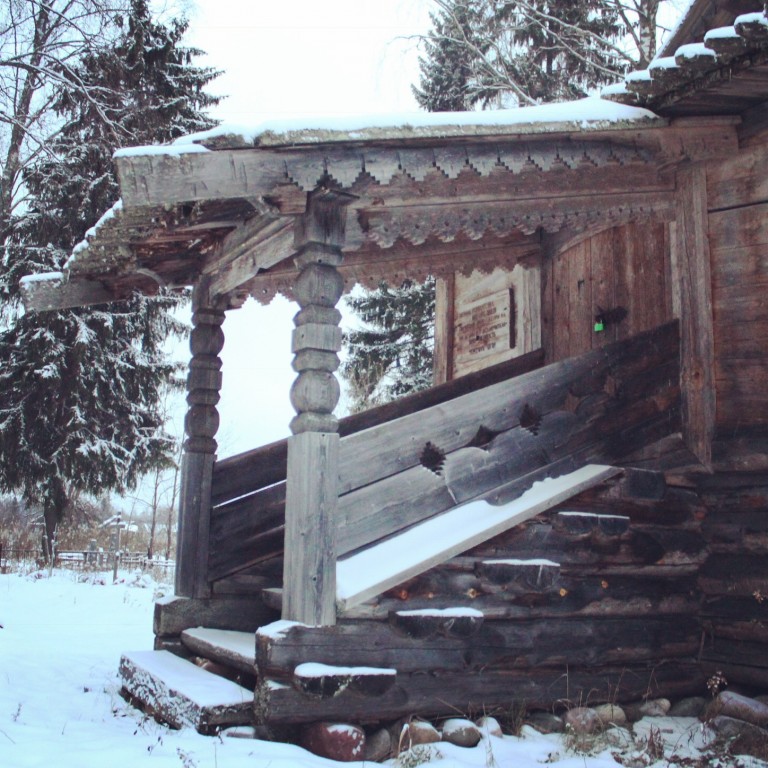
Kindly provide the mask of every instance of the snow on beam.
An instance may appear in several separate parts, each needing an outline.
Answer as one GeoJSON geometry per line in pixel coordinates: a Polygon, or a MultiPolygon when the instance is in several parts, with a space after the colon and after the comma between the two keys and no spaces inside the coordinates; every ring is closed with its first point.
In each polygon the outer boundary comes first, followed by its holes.
{"type": "Polygon", "coordinates": [[[66,279],[62,271],[24,276],[20,282],[21,295],[26,311],[49,311],[112,301],[116,298],[99,282],[82,278],[66,279]]]}
{"type": "Polygon", "coordinates": [[[604,465],[589,464],[571,473],[539,482],[515,500],[502,506],[494,506],[483,500],[474,501],[434,517],[399,534],[337,562],[337,606],[343,611],[361,603],[456,556],[619,473],[620,469],[604,465]]]}

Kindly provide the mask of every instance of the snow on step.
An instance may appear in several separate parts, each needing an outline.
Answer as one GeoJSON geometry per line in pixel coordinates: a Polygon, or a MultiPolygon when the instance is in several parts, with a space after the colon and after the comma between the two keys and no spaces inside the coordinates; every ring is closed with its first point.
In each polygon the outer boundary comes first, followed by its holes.
{"type": "Polygon", "coordinates": [[[589,464],[580,469],[562,476],[537,482],[517,499],[506,504],[494,507],[485,501],[474,501],[433,517],[398,534],[337,562],[337,604],[341,610],[354,606],[430,569],[454,556],[466,551],[524,521],[615,475],[619,470],[611,466],[589,464]]]}
{"type": "Polygon", "coordinates": [[[250,674],[255,674],[255,634],[251,632],[246,632],[198,627],[189,629],[183,631],[181,637],[183,644],[196,654],[219,662],[250,674]]]}
{"type": "Polygon", "coordinates": [[[556,527],[563,529],[570,533],[588,533],[596,529],[607,535],[621,535],[629,529],[630,517],[621,515],[601,514],[578,511],[563,511],[558,513],[555,523],[556,527]]]}
{"type": "Polygon", "coordinates": [[[139,651],[123,654],[120,663],[120,674],[124,690],[144,706],[158,719],[176,728],[191,726],[203,733],[214,732],[225,726],[251,724],[253,719],[253,692],[223,678],[205,671],[167,651],[139,651]]]}
{"type": "Polygon", "coordinates": [[[483,623],[484,617],[483,613],[476,609],[459,606],[442,609],[432,608],[396,611],[390,614],[389,623],[396,630],[410,637],[424,639],[440,634],[447,637],[460,638],[470,637],[478,632],[483,623]]]}
{"type": "Polygon", "coordinates": [[[387,692],[395,683],[397,673],[396,669],[359,666],[345,667],[312,662],[307,662],[297,666],[294,671],[293,684],[296,689],[313,698],[330,698],[338,695],[347,689],[366,696],[380,696],[387,692]]]}

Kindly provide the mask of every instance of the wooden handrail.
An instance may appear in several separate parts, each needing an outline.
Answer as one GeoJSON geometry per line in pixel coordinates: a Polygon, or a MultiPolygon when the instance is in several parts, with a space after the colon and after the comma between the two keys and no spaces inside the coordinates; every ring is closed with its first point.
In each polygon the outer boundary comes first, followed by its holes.
{"type": "MultiPolygon", "coordinates": [[[[339,433],[344,437],[448,401],[486,386],[509,379],[542,367],[544,363],[544,353],[541,349],[527,354],[380,406],[345,417],[340,420],[339,433]]],[[[216,506],[241,497],[285,480],[287,461],[287,440],[284,439],[216,462],[213,472],[212,504],[216,506]]]]}

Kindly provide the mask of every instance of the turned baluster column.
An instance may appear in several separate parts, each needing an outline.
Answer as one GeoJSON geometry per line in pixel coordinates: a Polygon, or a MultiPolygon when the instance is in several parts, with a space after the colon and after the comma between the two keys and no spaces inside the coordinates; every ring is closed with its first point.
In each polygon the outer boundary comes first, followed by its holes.
{"type": "Polygon", "coordinates": [[[187,397],[188,409],[185,420],[186,437],[182,467],[175,591],[177,595],[192,597],[205,597],[210,594],[207,576],[210,528],[211,482],[217,447],[215,437],[219,424],[219,415],[216,407],[219,400],[222,378],[220,353],[224,343],[222,326],[226,314],[210,300],[206,282],[201,282],[194,288],[193,301],[192,330],[190,336],[191,359],[187,378],[187,397]]]}
{"type": "Polygon", "coordinates": [[[336,268],[341,262],[345,220],[345,207],[353,198],[335,191],[319,188],[308,196],[306,214],[297,222],[295,263],[300,271],[293,290],[300,309],[294,319],[295,327],[292,340],[293,366],[298,375],[291,389],[291,401],[297,413],[291,423],[293,435],[289,438],[287,487],[283,603],[282,618],[317,626],[335,624],[336,562],[335,528],[338,491],[338,421],[333,412],[339,398],[339,385],[334,373],[339,364],[338,353],[341,347],[340,313],[335,307],[343,292],[343,279],[336,268]]]}

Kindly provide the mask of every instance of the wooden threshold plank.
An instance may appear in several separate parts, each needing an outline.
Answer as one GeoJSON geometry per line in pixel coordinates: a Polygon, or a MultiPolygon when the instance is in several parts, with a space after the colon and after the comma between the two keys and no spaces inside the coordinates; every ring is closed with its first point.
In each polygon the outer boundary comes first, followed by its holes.
{"type": "Polygon", "coordinates": [[[140,651],[123,654],[120,663],[120,674],[123,686],[132,699],[140,703],[162,721],[176,728],[191,726],[203,733],[211,733],[224,726],[250,724],[253,719],[253,693],[237,684],[199,668],[167,651],[140,651]]]}
{"type": "Polygon", "coordinates": [[[199,627],[184,630],[181,635],[182,643],[192,651],[197,654],[251,674],[255,674],[255,633],[199,627]]]}
{"type": "Polygon", "coordinates": [[[337,604],[339,610],[346,610],[428,570],[454,556],[468,550],[522,522],[619,473],[621,469],[604,465],[589,464],[573,472],[538,483],[515,500],[502,506],[495,507],[482,500],[474,501],[432,518],[399,534],[337,562],[337,604]]]}

